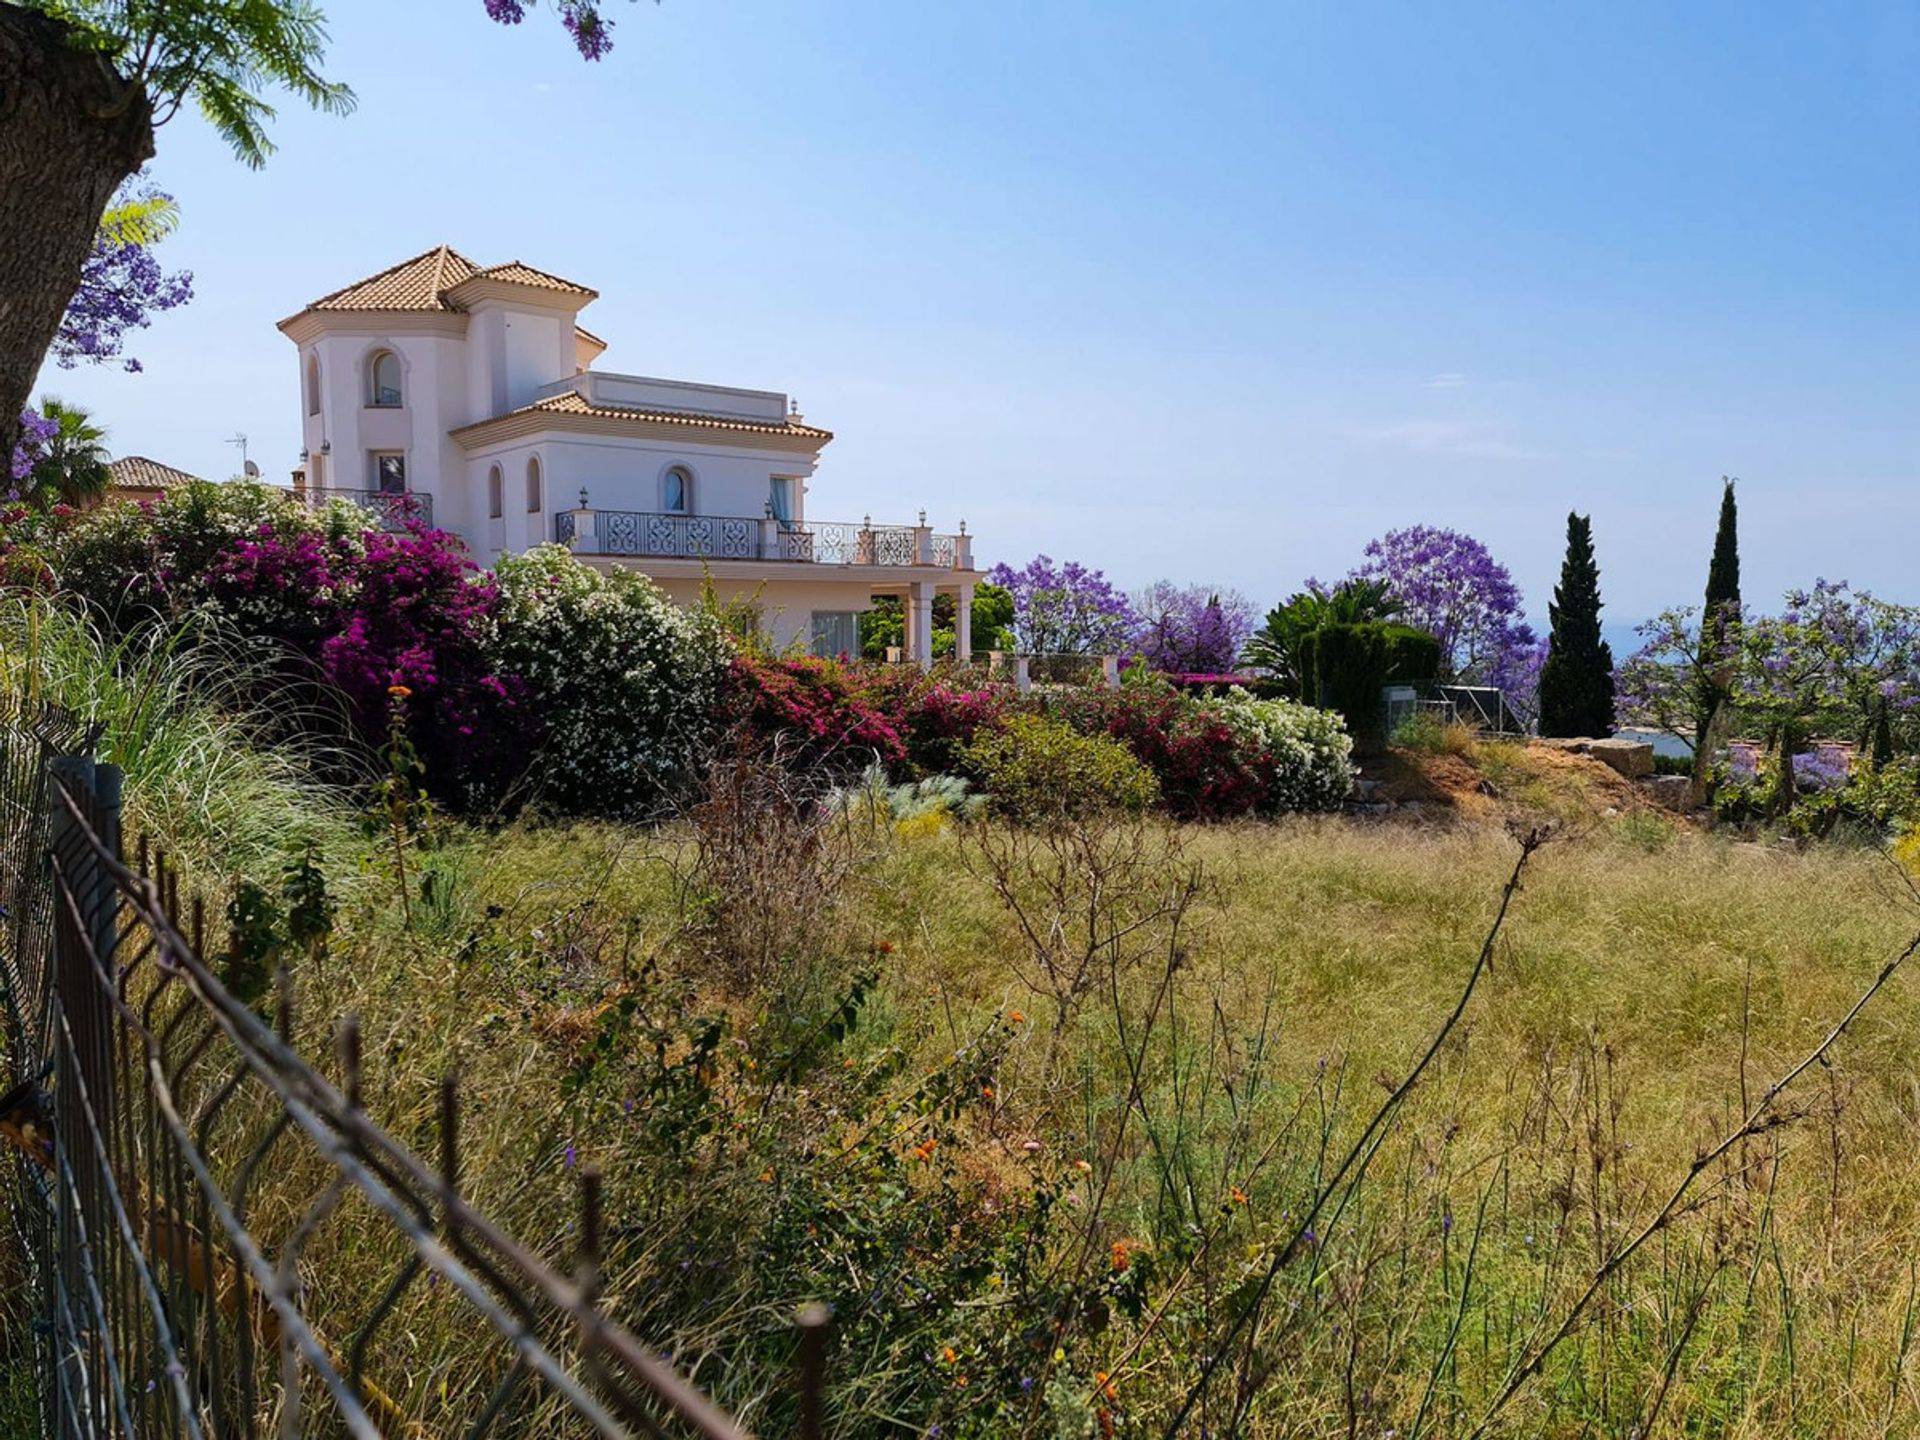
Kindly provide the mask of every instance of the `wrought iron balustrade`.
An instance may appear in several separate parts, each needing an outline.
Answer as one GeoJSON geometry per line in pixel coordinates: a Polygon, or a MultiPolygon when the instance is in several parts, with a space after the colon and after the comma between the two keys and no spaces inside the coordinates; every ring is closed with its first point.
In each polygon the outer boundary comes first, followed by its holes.
{"type": "Polygon", "coordinates": [[[617,511],[597,512],[595,540],[597,553],[647,557],[721,559],[760,559],[759,521],[738,517],[680,515],[617,511]]]}
{"type": "Polygon", "coordinates": [[[917,527],[809,521],[794,525],[736,516],[715,516],[586,509],[555,514],[554,537],[584,554],[661,558],[767,560],[842,566],[861,565],[904,567],[927,563],[950,569],[956,562],[957,536],[932,535],[929,560],[922,560],[917,527]]]}
{"type": "Polygon", "coordinates": [[[326,488],[309,489],[294,492],[315,508],[322,508],[331,500],[342,500],[368,511],[378,517],[383,529],[399,530],[416,523],[429,528],[433,526],[433,495],[413,491],[395,492],[376,490],[326,488]]]}

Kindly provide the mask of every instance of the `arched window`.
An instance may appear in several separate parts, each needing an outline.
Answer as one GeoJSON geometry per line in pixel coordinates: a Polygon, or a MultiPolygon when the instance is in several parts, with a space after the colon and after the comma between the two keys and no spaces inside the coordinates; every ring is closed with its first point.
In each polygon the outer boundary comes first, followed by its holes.
{"type": "Polygon", "coordinates": [[[321,382],[320,365],[317,355],[309,353],[306,368],[307,415],[318,415],[321,410],[321,382]]]}
{"type": "Polygon", "coordinates": [[[540,512],[543,508],[542,483],[540,464],[537,457],[530,457],[527,464],[526,481],[526,510],[531,514],[540,512]]]}
{"type": "Polygon", "coordinates": [[[490,468],[488,476],[488,491],[489,517],[495,519],[503,518],[504,509],[504,479],[500,466],[495,465],[490,468]]]}
{"type": "Polygon", "coordinates": [[[662,483],[662,509],[669,514],[688,514],[691,509],[692,476],[684,467],[675,466],[666,471],[662,483]]]}
{"type": "Polygon", "coordinates": [[[398,356],[390,351],[383,350],[375,353],[370,364],[369,404],[376,407],[389,408],[399,407],[403,404],[401,368],[398,356]]]}

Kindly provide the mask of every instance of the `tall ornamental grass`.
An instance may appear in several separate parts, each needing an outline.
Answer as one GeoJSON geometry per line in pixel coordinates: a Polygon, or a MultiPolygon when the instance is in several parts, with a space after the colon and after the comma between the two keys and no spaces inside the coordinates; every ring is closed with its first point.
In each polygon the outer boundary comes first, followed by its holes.
{"type": "Polygon", "coordinates": [[[96,755],[126,771],[130,829],[141,829],[203,873],[253,875],[274,871],[290,852],[308,845],[344,852],[347,830],[338,792],[314,778],[322,762],[333,773],[348,773],[349,757],[308,740],[298,747],[278,737],[324,732],[302,712],[318,702],[287,686],[275,692],[260,686],[259,664],[238,641],[156,622],[137,625],[113,637],[76,610],[36,596],[0,595],[0,692],[10,701],[48,701],[101,731],[96,755]]]}

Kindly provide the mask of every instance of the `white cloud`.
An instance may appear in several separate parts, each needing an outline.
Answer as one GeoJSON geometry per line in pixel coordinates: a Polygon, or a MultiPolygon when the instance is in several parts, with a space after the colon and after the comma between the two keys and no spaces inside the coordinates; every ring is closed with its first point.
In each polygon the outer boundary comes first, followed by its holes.
{"type": "Polygon", "coordinates": [[[1468,376],[1458,372],[1438,372],[1422,383],[1422,388],[1435,389],[1452,389],[1464,387],[1468,384],[1468,376]]]}
{"type": "Polygon", "coordinates": [[[1473,422],[1437,420],[1411,420],[1381,425],[1344,427],[1340,432],[1348,438],[1371,444],[1389,446],[1420,454],[1506,461],[1538,461],[1552,458],[1550,453],[1516,443],[1497,427],[1473,422]]]}

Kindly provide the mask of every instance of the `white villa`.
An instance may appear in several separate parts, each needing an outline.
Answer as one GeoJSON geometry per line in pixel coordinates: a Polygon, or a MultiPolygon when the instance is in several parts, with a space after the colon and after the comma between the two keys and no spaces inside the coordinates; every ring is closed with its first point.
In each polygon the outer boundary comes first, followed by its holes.
{"type": "Polygon", "coordinates": [[[806,424],[786,394],[621,374],[591,368],[607,346],[576,319],[598,292],[515,261],[484,268],[443,245],[315,300],[277,327],[298,346],[304,422],[302,464],[294,484],[311,498],[343,497],[396,516],[417,516],[457,534],[485,559],[557,539],[594,566],[626,565],[644,571],[682,604],[696,601],[709,574],[721,595],[757,599],[776,645],[799,644],[820,655],[858,654],[857,615],[882,594],[901,597],[906,619],[905,659],[930,663],[933,597],[943,590],[957,595],[956,651],[971,655],[970,602],[978,578],[963,521],[957,534],[935,534],[925,523],[883,524],[816,519],[810,482],[831,432],[806,424]]]}

